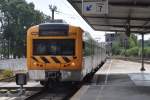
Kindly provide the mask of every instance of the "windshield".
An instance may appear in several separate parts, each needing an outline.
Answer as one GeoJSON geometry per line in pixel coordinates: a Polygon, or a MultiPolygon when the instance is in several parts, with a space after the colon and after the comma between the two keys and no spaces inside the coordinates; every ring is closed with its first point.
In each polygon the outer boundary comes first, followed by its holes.
{"type": "Polygon", "coordinates": [[[60,39],[54,40],[50,39],[52,40],[44,39],[35,39],[37,40],[33,40],[33,55],[74,55],[75,53],[75,40],[73,39],[62,39],[64,40],[60,39]]]}

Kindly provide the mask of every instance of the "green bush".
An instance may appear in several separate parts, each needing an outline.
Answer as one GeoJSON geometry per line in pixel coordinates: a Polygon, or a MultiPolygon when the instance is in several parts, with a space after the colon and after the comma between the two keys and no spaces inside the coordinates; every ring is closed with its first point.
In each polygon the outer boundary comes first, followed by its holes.
{"type": "Polygon", "coordinates": [[[132,47],[134,48],[127,49],[125,53],[125,56],[129,56],[127,57],[132,56],[138,56],[139,54],[139,48],[137,47],[132,47]]]}
{"type": "Polygon", "coordinates": [[[146,47],[145,49],[144,47],[144,57],[149,58],[150,58],[150,47],[146,47]]]}
{"type": "MultiPolygon", "coordinates": [[[[112,44],[112,54],[115,55],[119,55],[123,56],[123,55],[128,57],[132,56],[133,57],[140,57],[141,55],[141,46],[139,41],[138,41],[136,36],[132,34],[131,35],[128,39],[126,47],[123,43],[120,42],[122,41],[114,41],[112,44]]],[[[149,46],[150,42],[148,41],[147,41],[145,46],[144,49],[144,57],[146,58],[150,58],[150,47],[149,46]]]]}
{"type": "Polygon", "coordinates": [[[112,45],[112,51],[113,55],[120,55],[120,54],[122,50],[121,46],[120,48],[120,43],[116,42],[113,42],[112,45]]]}
{"type": "Polygon", "coordinates": [[[10,70],[5,70],[2,72],[3,78],[5,78],[13,76],[13,72],[10,70]]]}

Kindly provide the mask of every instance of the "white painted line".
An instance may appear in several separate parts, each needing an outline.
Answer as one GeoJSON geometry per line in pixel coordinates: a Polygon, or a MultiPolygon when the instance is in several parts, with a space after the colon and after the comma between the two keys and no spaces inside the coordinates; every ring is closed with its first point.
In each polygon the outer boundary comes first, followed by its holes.
{"type": "Polygon", "coordinates": [[[109,72],[110,74],[110,69],[112,64],[112,60],[111,60],[107,71],[106,74],[105,80],[105,84],[107,84],[108,78],[109,72]]]}
{"type": "Polygon", "coordinates": [[[10,98],[6,100],[15,100],[17,98],[15,97],[10,97],[10,98]]]}
{"type": "Polygon", "coordinates": [[[103,90],[106,85],[108,80],[108,76],[110,72],[110,69],[112,65],[112,60],[110,60],[110,63],[108,69],[106,73],[105,82],[104,80],[104,85],[101,85],[100,91],[99,92],[96,98],[96,100],[100,100],[100,97],[103,90]]]}
{"type": "Polygon", "coordinates": [[[0,97],[0,100],[15,100],[17,98],[15,97],[0,97]]]}
{"type": "MultiPolygon", "coordinates": [[[[21,87],[18,85],[16,85],[16,82],[0,82],[0,87],[21,87]]],[[[24,87],[43,87],[42,84],[41,86],[39,82],[28,82],[26,86],[25,84],[24,87]]]]}
{"type": "Polygon", "coordinates": [[[5,100],[9,99],[9,97],[0,97],[0,100],[5,100]]]}

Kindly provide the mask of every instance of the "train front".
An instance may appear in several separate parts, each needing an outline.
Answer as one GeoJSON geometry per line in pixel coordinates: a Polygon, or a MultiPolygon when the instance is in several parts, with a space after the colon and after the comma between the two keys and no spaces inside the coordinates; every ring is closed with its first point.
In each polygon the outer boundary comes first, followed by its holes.
{"type": "Polygon", "coordinates": [[[58,80],[63,80],[76,81],[80,80],[80,76],[82,67],[82,32],[83,32],[80,28],[71,26],[67,24],[61,23],[48,23],[46,24],[42,24],[34,26],[30,28],[29,29],[27,33],[27,63],[29,75],[29,78],[33,80],[37,80],[42,81],[51,79],[58,80]]]}

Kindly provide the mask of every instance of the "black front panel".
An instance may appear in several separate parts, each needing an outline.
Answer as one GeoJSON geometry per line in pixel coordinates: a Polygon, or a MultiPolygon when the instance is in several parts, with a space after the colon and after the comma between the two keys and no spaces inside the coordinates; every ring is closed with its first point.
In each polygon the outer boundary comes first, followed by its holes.
{"type": "Polygon", "coordinates": [[[52,40],[44,39],[35,39],[37,40],[33,40],[33,55],[74,55],[75,53],[75,40],[73,39],[52,39],[54,40],[50,39],[52,40]]]}
{"type": "Polygon", "coordinates": [[[42,36],[67,36],[68,34],[69,29],[69,25],[67,24],[60,24],[56,23],[53,23],[49,24],[43,24],[39,25],[39,35],[42,36]]]}

